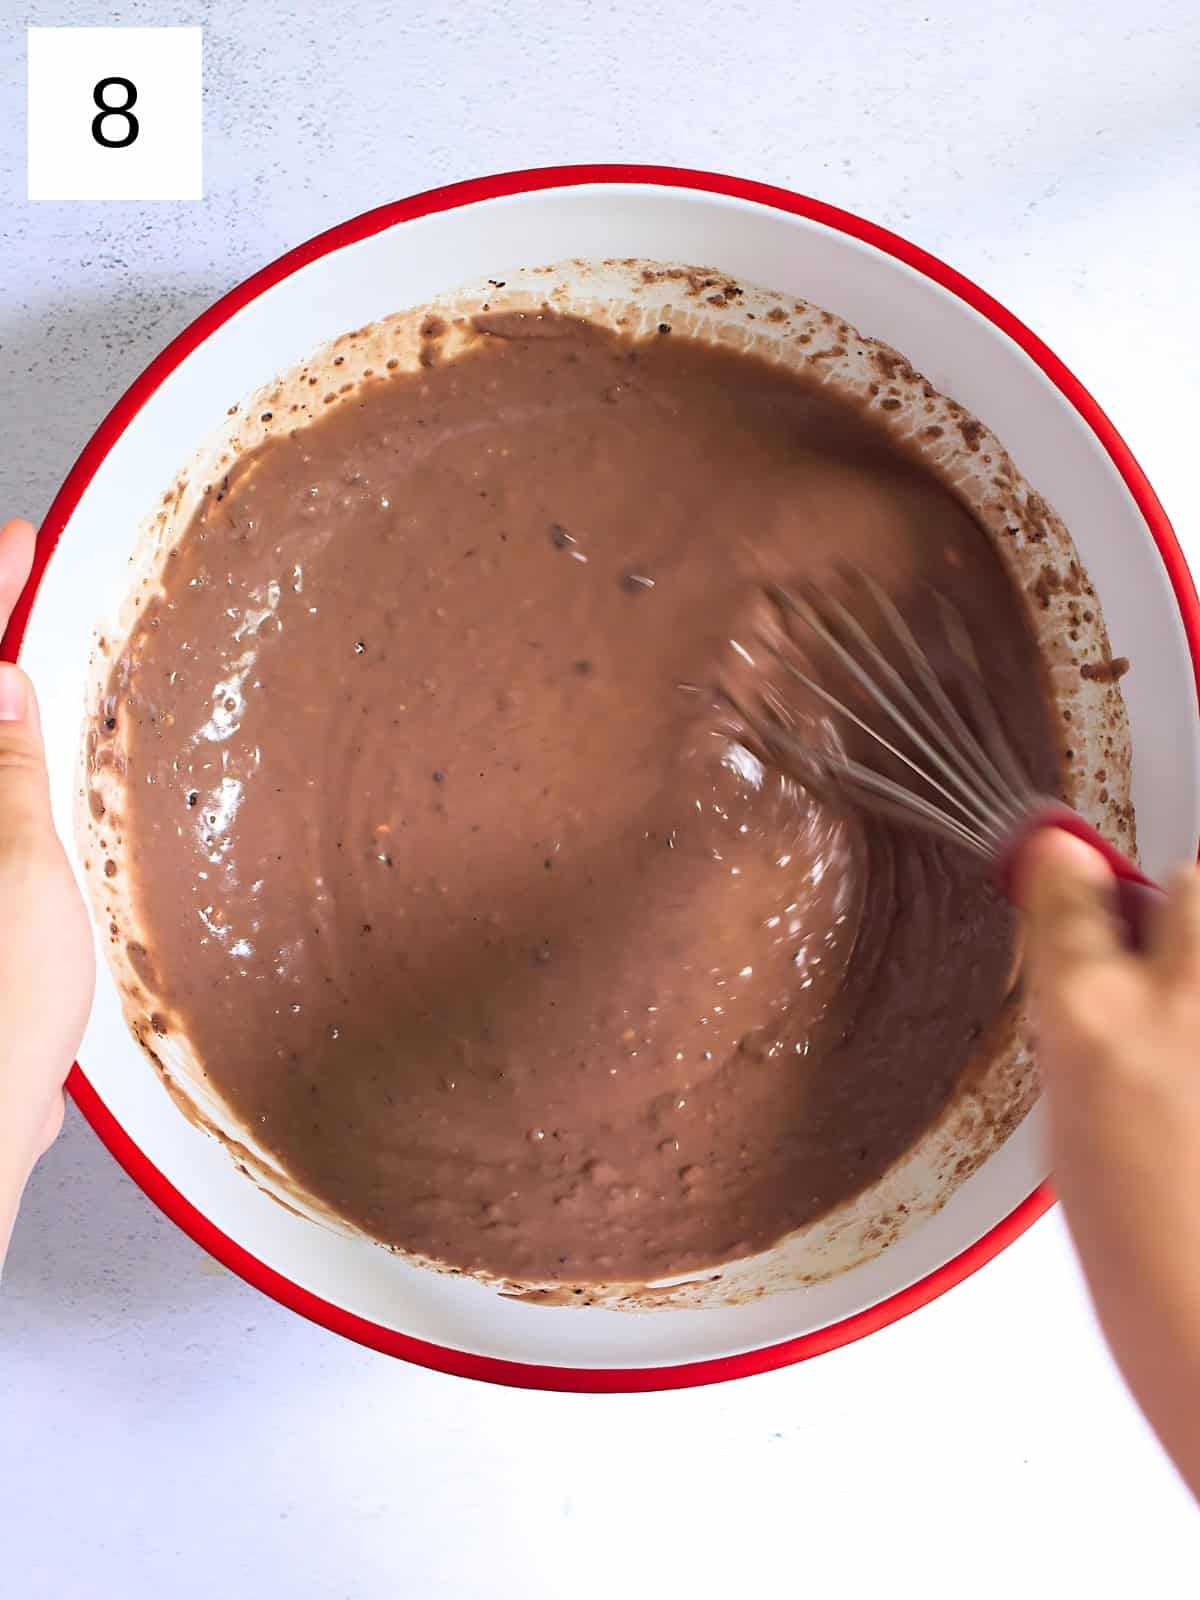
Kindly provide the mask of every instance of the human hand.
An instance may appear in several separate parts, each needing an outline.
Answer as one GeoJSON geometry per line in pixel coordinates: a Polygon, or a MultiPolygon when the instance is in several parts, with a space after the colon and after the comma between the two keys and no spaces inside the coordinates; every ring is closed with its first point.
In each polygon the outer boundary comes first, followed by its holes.
{"type": "MultiPolygon", "coordinates": [[[[34,1163],[57,1135],[63,1116],[62,1085],[74,1059],[90,1007],[94,982],[94,951],[88,916],[52,819],[39,716],[32,685],[18,666],[0,662],[0,1258],[2,1262],[20,1196],[34,1163]]],[[[0,637],[30,575],[36,531],[27,521],[11,521],[0,527],[0,637]]]]}
{"type": "Polygon", "coordinates": [[[1153,923],[1145,956],[1125,949],[1112,910],[1113,878],[1099,854],[1067,834],[1047,828],[1032,839],[1021,860],[1022,901],[1028,912],[1028,968],[1032,1006],[1049,1109],[1055,1180],[1102,1326],[1133,1393],[1193,1492],[1200,1496],[1200,873],[1189,867],[1175,877],[1153,923]]]}

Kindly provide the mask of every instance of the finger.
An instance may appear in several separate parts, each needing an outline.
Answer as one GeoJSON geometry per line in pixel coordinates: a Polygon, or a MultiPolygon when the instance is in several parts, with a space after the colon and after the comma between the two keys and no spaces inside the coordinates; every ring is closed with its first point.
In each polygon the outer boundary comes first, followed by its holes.
{"type": "Polygon", "coordinates": [[[13,663],[0,662],[0,850],[23,839],[31,829],[52,828],[49,791],[39,713],[32,685],[25,673],[13,663]]]}
{"type": "Polygon", "coordinates": [[[65,1117],[65,1101],[63,1092],[58,1090],[53,1097],[50,1108],[43,1122],[38,1141],[37,1154],[39,1158],[47,1151],[61,1133],[65,1117]]]}
{"type": "Polygon", "coordinates": [[[36,531],[31,523],[22,519],[9,521],[0,528],[0,636],[4,633],[13,610],[29,577],[33,562],[36,537],[36,531]]]}
{"type": "Polygon", "coordinates": [[[1021,902],[1027,911],[1027,948],[1030,970],[1035,985],[1054,985],[1084,965],[1121,958],[1124,952],[1113,905],[1114,878],[1102,857],[1082,841],[1056,828],[1043,828],[1036,833],[1023,850],[1018,869],[1021,902]]]}
{"type": "Polygon", "coordinates": [[[1174,874],[1168,888],[1167,897],[1151,927],[1149,951],[1152,964],[1167,984],[1200,987],[1200,873],[1194,867],[1184,867],[1174,874]]]}

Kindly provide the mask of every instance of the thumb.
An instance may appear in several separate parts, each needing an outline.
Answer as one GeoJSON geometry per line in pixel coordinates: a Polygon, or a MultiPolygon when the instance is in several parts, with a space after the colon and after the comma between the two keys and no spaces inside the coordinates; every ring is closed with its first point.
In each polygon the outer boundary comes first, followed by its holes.
{"type": "Polygon", "coordinates": [[[1103,858],[1086,843],[1052,826],[1038,830],[1023,850],[1018,865],[1019,902],[1027,912],[1027,956],[1035,987],[1053,984],[1082,966],[1123,956],[1123,948],[1113,908],[1113,877],[1103,858]]]}
{"type": "Polygon", "coordinates": [[[17,837],[30,835],[51,827],[50,800],[39,714],[32,685],[23,671],[11,662],[0,662],[0,849],[17,837]]]}

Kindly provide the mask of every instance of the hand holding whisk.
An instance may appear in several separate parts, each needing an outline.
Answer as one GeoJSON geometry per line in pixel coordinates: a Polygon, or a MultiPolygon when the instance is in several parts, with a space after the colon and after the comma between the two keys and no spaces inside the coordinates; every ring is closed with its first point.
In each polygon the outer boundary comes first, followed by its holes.
{"type": "Polygon", "coordinates": [[[845,603],[836,598],[772,588],[768,591],[790,630],[767,645],[787,675],[834,712],[862,755],[814,746],[797,735],[778,692],[770,700],[772,715],[750,719],[767,751],[808,778],[826,779],[873,810],[959,845],[986,861],[1001,892],[1014,900],[1016,863],[1026,842],[1037,829],[1054,827],[1075,835],[1101,854],[1117,880],[1115,908],[1132,948],[1143,947],[1149,911],[1163,894],[1140,869],[1062,800],[1039,794],[1001,725],[963,619],[944,594],[933,595],[962,709],[897,607],[870,576],[857,572],[853,581],[869,595],[894,649],[895,664],[845,603]],[[831,663],[841,695],[810,671],[793,646],[801,641],[815,646],[831,663]]]}

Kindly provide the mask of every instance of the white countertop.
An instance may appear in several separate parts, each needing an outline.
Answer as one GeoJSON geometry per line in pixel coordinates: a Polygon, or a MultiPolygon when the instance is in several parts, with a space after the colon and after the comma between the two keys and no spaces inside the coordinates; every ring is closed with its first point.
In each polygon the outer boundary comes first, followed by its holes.
{"type": "MultiPolygon", "coordinates": [[[[1056,1212],[945,1299],[867,1341],[785,1372],[710,1390],[616,1399],[520,1394],[453,1380],[387,1361],[302,1322],[212,1263],[145,1201],[74,1114],[30,1187],[0,1298],[0,1593],[18,1600],[393,1599],[691,1594],[966,1595],[1193,1595],[1200,1521],[1125,1394],[1098,1337],[1056,1212]]],[[[1110,410],[1200,565],[1200,524],[1193,503],[1200,370],[1195,323],[1200,264],[1200,12],[1191,0],[1065,0],[1037,9],[973,0],[851,0],[839,7],[733,0],[718,7],[463,0],[454,8],[364,0],[342,12],[318,3],[35,0],[23,21],[44,25],[205,23],[205,200],[200,203],[29,204],[24,197],[24,42],[12,23],[0,49],[0,388],[0,512],[38,516],[103,411],[159,347],[222,290],[282,250],[345,216],[419,188],[485,171],[563,161],[637,159],[725,169],[807,191],[897,228],[975,278],[1042,334],[1110,410]]]]}

